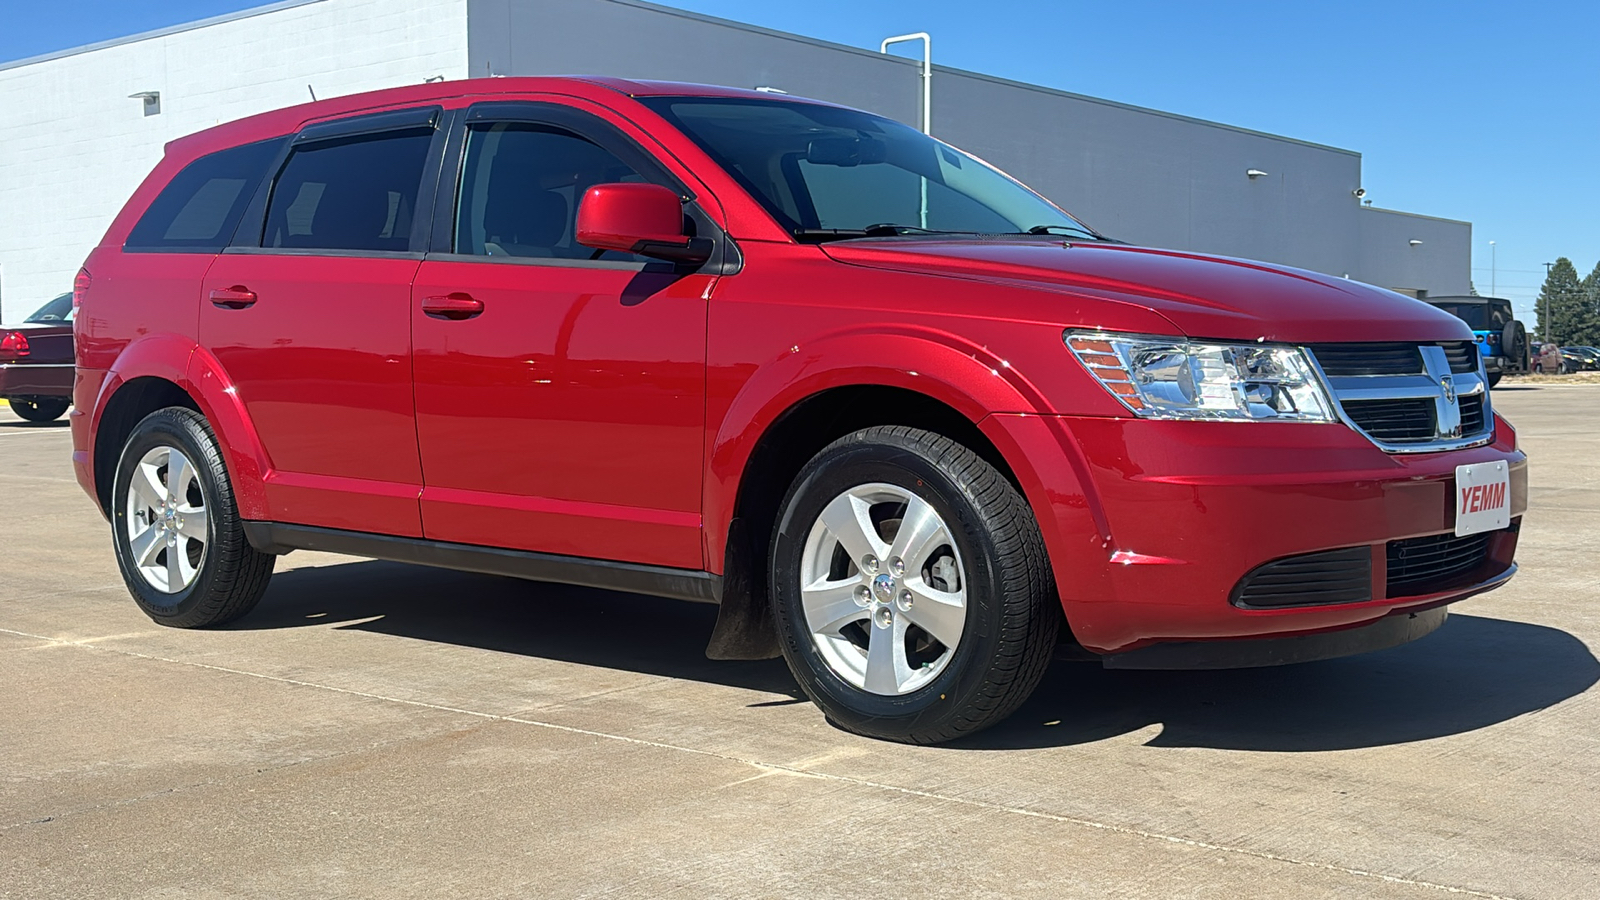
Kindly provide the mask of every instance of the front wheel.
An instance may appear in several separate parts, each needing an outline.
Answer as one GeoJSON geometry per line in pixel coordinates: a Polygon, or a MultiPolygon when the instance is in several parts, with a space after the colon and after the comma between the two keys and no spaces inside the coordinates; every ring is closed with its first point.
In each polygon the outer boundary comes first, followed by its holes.
{"type": "Polygon", "coordinates": [[[54,421],[64,414],[70,406],[70,401],[64,398],[38,397],[23,398],[15,397],[8,400],[9,406],[15,414],[26,421],[40,423],[54,421]]]}
{"type": "Polygon", "coordinates": [[[1492,373],[1488,373],[1487,377],[1489,386],[1492,388],[1498,385],[1502,378],[1502,372],[1494,372],[1492,373]]]}
{"type": "Polygon", "coordinates": [[[1032,693],[1047,666],[1062,616],[1038,528],[1024,499],[996,469],[956,441],[921,430],[898,426],[869,428],[835,441],[806,464],[785,499],[772,542],[771,592],[782,652],[801,687],[835,725],[866,736],[918,744],[937,743],[976,732],[1004,719],[1032,693]]]}
{"type": "Polygon", "coordinates": [[[113,543],[124,580],[137,605],[157,624],[186,628],[224,624],[250,612],[264,593],[273,570],[274,557],[257,551],[246,538],[218,443],[204,417],[188,409],[173,407],[153,412],[138,424],[124,446],[115,473],[112,495],[113,543]]]}

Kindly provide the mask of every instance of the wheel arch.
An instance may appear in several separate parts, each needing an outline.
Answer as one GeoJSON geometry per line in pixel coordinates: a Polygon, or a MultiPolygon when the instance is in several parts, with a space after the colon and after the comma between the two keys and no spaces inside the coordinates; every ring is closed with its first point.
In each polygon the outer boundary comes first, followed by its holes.
{"type": "MultiPolygon", "coordinates": [[[[850,335],[830,348],[816,345],[753,374],[724,417],[708,458],[706,516],[707,562],[722,569],[722,605],[707,655],[727,659],[769,658],[778,654],[765,583],[768,538],[789,485],[807,461],[835,439],[873,425],[905,425],[937,433],[963,444],[1001,472],[1035,508],[1045,494],[1029,462],[988,422],[994,412],[1033,413],[1045,406],[1030,383],[1001,360],[981,349],[930,341],[919,335],[850,335]],[[846,363],[829,369],[817,366],[819,360],[856,360],[875,359],[873,367],[846,363]]],[[[1038,516],[1042,530],[1051,524],[1038,516]]]]}
{"type": "Polygon", "coordinates": [[[174,406],[190,409],[203,416],[220,443],[240,514],[244,519],[265,518],[266,506],[263,480],[268,468],[258,437],[234,388],[214,356],[184,338],[162,334],[128,345],[101,386],[92,423],[89,450],[95,497],[103,513],[109,516],[112,478],[123,445],[139,421],[158,409],[174,406]]]}

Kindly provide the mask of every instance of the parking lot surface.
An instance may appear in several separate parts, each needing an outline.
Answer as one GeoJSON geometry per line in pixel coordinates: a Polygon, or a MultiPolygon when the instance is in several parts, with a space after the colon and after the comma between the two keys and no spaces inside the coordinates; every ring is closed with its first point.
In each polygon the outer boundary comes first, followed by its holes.
{"type": "Polygon", "coordinates": [[[1034,698],[1007,723],[957,746],[921,748],[873,742],[832,729],[798,693],[782,662],[716,663],[702,658],[714,607],[298,552],[285,558],[262,606],[228,629],[184,632],[156,627],[133,606],[116,571],[106,525],[71,478],[66,427],[32,427],[0,412],[0,833],[0,897],[1150,897],[1600,897],[1600,577],[1600,385],[1511,385],[1494,393],[1532,458],[1530,509],[1523,526],[1518,577],[1504,590],[1458,604],[1445,628],[1415,644],[1376,654],[1286,668],[1202,673],[1109,672],[1087,663],[1057,662],[1034,698]]]}

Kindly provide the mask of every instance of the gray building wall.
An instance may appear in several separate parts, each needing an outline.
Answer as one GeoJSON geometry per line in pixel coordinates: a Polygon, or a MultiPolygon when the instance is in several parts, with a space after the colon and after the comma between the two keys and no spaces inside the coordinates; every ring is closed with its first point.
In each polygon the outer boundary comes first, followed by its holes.
{"type": "MultiPolygon", "coordinates": [[[[1141,244],[1271,261],[1399,289],[1463,295],[1469,290],[1470,225],[1363,208],[1352,192],[1361,185],[1361,158],[1353,152],[936,65],[933,86],[933,133],[1001,167],[1107,234],[1141,244]],[[1414,231],[1427,251],[1408,245],[1414,231]],[[1251,180],[1249,168],[1269,173],[1251,180]]],[[[586,74],[776,88],[795,94],[870,110],[914,125],[919,118],[921,63],[631,0],[468,0],[468,69],[472,76],[586,74]]]]}

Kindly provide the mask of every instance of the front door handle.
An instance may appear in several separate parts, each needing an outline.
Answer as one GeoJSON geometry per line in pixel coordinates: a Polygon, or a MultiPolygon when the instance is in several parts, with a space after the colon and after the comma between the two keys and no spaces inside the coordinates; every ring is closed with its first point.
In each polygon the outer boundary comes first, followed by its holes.
{"type": "Polygon", "coordinates": [[[484,310],[484,303],[464,292],[455,292],[445,295],[431,296],[424,299],[422,306],[424,313],[432,317],[453,320],[469,319],[481,314],[484,310]]]}
{"type": "Polygon", "coordinates": [[[229,288],[212,290],[209,295],[210,302],[219,308],[234,309],[243,309],[251,306],[256,303],[258,298],[256,293],[240,285],[235,285],[229,288]]]}

